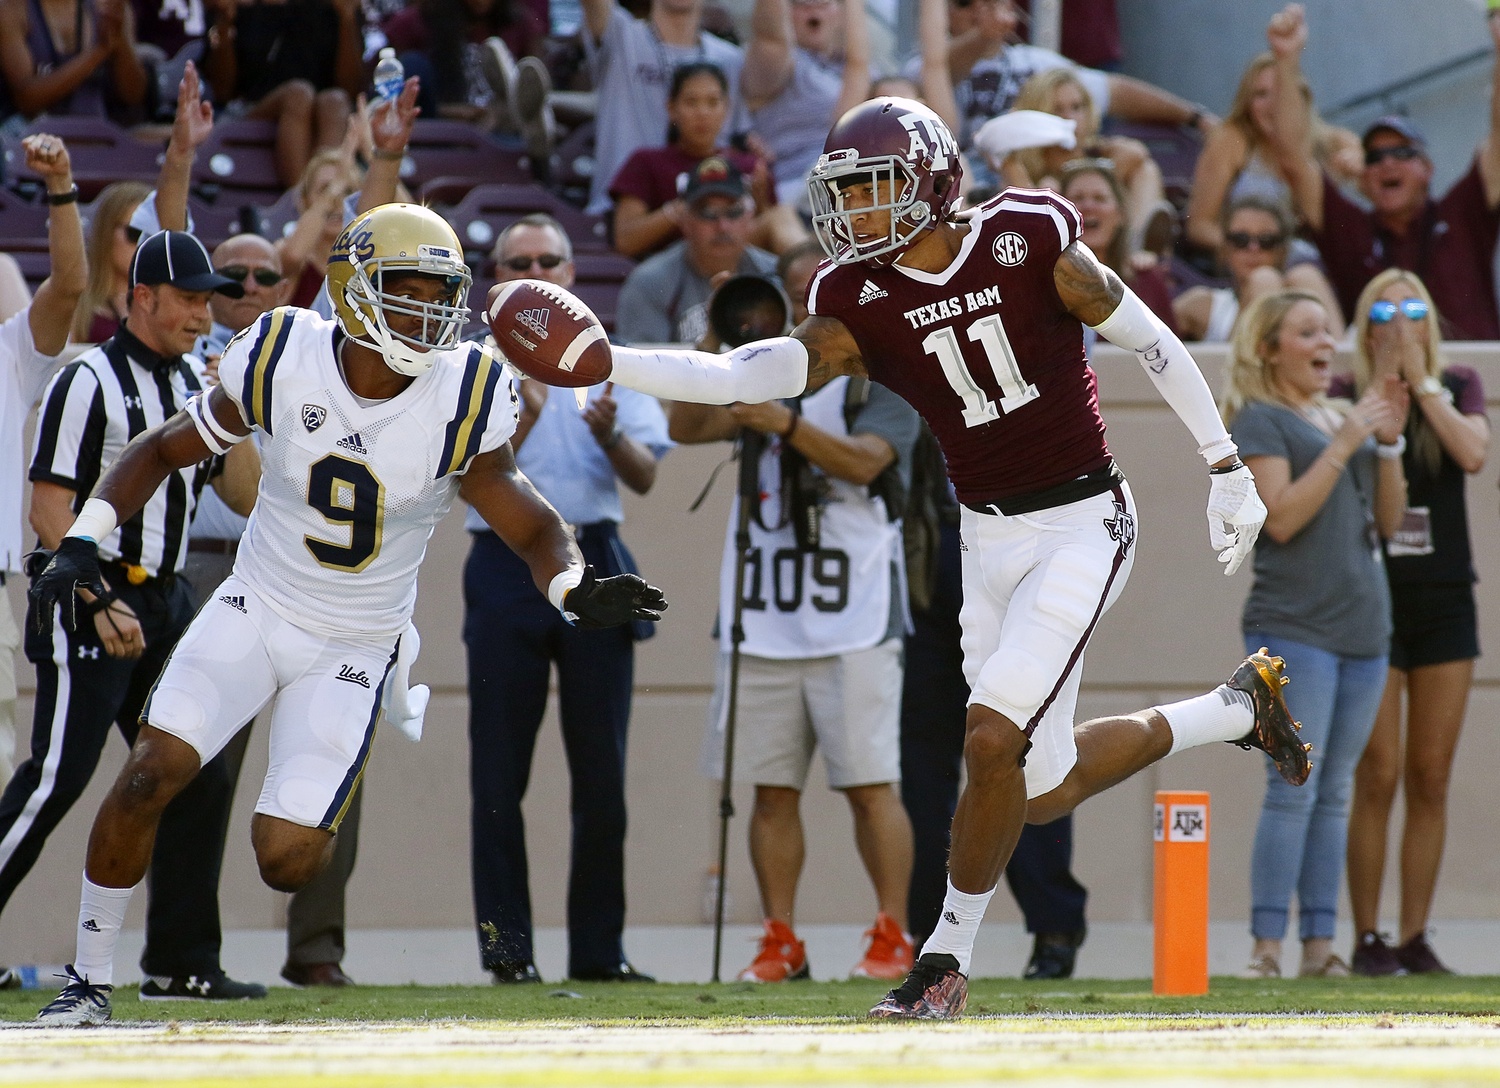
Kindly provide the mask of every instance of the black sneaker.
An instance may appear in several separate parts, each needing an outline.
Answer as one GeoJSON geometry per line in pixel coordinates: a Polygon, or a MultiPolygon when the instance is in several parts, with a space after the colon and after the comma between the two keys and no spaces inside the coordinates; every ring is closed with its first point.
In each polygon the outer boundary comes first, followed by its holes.
{"type": "Polygon", "coordinates": [[[71,963],[65,968],[66,974],[59,977],[69,980],[58,996],[37,1014],[37,1022],[54,1026],[87,1026],[104,1024],[111,1019],[110,997],[113,986],[91,984],[86,977],[80,977],[71,963]]]}
{"type": "Polygon", "coordinates": [[[1290,681],[1284,674],[1284,659],[1268,656],[1268,648],[1262,647],[1258,653],[1249,656],[1226,683],[1228,687],[1250,694],[1254,709],[1254,723],[1250,732],[1234,743],[1247,750],[1260,749],[1271,757],[1282,777],[1291,785],[1300,786],[1306,782],[1312,766],[1307,754],[1313,746],[1302,743],[1298,735],[1301,725],[1293,720],[1279,689],[1290,681]]]}
{"type": "Polygon", "coordinates": [[[1394,949],[1394,955],[1401,966],[1410,974],[1426,974],[1451,975],[1455,973],[1440,961],[1428,942],[1425,933],[1420,933],[1394,949]]]}
{"type": "Polygon", "coordinates": [[[140,987],[139,998],[143,1001],[204,1000],[221,1001],[261,999],[267,997],[267,988],[263,984],[233,980],[221,970],[209,975],[180,977],[164,977],[154,976],[146,978],[140,987]]]}
{"type": "Polygon", "coordinates": [[[568,978],[575,981],[656,983],[655,977],[640,971],[627,961],[622,961],[617,965],[608,968],[577,971],[570,971],[568,978]]]}
{"type": "Polygon", "coordinates": [[[1408,971],[1397,955],[1396,951],[1387,944],[1381,935],[1373,931],[1367,931],[1359,935],[1352,956],[1351,969],[1355,975],[1374,977],[1405,975],[1408,971]]]}
{"type": "Polygon", "coordinates": [[[489,968],[494,984],[500,985],[538,983],[543,981],[536,967],[530,962],[502,962],[493,967],[489,968]]]}
{"type": "Polygon", "coordinates": [[[1078,949],[1084,941],[1087,932],[1036,934],[1031,957],[1023,974],[1023,979],[1036,980],[1068,979],[1072,977],[1078,949]]]}
{"type": "Polygon", "coordinates": [[[963,1011],[967,998],[967,978],[958,969],[958,959],[946,953],[928,953],[920,957],[901,986],[888,992],[885,998],[870,1011],[869,1017],[881,1019],[956,1019],[963,1011]]]}

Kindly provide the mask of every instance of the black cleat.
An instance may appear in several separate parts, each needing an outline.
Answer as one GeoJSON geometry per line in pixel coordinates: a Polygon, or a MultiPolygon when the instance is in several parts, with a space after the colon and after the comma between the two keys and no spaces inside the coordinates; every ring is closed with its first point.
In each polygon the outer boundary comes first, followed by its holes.
{"type": "Polygon", "coordinates": [[[1227,686],[1249,694],[1254,704],[1254,724],[1250,732],[1234,743],[1247,750],[1260,749],[1271,757],[1282,777],[1291,785],[1300,786],[1307,781],[1312,765],[1307,755],[1313,745],[1303,743],[1298,735],[1301,725],[1293,720],[1280,691],[1290,680],[1283,675],[1285,662],[1280,657],[1269,657],[1267,647],[1262,647],[1259,652],[1248,656],[1227,682],[1227,686]]]}
{"type": "Polygon", "coordinates": [[[174,1001],[179,1000],[224,1001],[264,999],[267,995],[267,989],[262,983],[242,982],[230,978],[221,970],[211,974],[180,977],[148,976],[141,984],[139,998],[143,1001],[174,1001]]]}
{"type": "Polygon", "coordinates": [[[945,953],[931,953],[921,955],[901,986],[890,991],[868,1014],[871,1019],[923,1019],[940,1020],[955,1019],[961,1015],[967,1001],[967,978],[958,969],[958,959],[945,953]]]}

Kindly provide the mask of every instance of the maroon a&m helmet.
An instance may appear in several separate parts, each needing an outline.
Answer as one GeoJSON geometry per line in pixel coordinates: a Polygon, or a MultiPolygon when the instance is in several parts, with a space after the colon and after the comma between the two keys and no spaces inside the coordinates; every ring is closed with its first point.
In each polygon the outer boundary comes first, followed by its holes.
{"type": "Polygon", "coordinates": [[[958,197],[962,168],[958,145],[947,125],[930,108],[914,100],[880,96],[852,108],[835,123],[809,179],[814,232],[827,255],[837,264],[868,262],[879,267],[889,264],[925,230],[945,220],[958,197]],[[854,231],[853,216],[872,211],[890,211],[887,233],[862,238],[854,231]],[[844,191],[854,185],[866,183],[873,183],[875,204],[844,208],[844,191]]]}

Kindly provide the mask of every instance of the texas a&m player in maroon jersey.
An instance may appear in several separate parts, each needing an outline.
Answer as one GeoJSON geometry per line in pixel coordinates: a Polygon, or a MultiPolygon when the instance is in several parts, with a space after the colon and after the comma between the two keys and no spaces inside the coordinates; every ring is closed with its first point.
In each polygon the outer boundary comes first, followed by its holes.
{"type": "Polygon", "coordinates": [[[941,443],[963,512],[963,650],[971,694],[964,747],[968,780],[953,821],[948,891],[940,921],[908,978],[873,1009],[871,1016],[942,1019],[961,1013],[976,929],[1025,821],[1045,823],[1171,752],[1217,740],[1263,748],[1294,784],[1305,780],[1310,764],[1280,694],[1281,662],[1258,653],[1245,661],[1226,684],[1203,696],[1125,716],[1073,724],[1083,651],[1099,619],[1121,592],[1134,558],[1136,506],[1105,441],[1094,376],[1084,353],[1083,324],[1134,353],[1194,437],[1209,468],[1209,539],[1231,574],[1249,554],[1266,514],[1248,470],[1240,463],[1200,371],[1179,340],[1078,239],[1081,219],[1070,203],[1049,192],[1010,189],[970,212],[954,213],[961,167],[955,140],[936,114],[913,100],[878,98],[855,107],[836,123],[810,180],[815,230],[829,258],[808,288],[809,317],[788,337],[756,342],[721,357],[698,352],[614,349],[613,381],[673,400],[757,402],[797,394],[838,374],[867,375],[903,396],[922,414],[941,443]]]}

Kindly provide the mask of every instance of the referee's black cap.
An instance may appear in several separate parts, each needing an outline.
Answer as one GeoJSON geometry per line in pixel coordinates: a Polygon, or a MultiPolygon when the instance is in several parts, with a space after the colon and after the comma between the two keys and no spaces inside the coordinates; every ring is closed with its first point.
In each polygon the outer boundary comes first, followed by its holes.
{"type": "Polygon", "coordinates": [[[132,290],[138,283],[150,286],[168,284],[184,291],[215,291],[232,298],[241,298],[244,293],[244,284],[214,272],[210,257],[202,243],[192,234],[180,231],[163,230],[142,240],[135,253],[130,269],[129,286],[132,290]]]}

